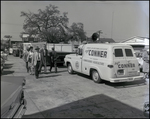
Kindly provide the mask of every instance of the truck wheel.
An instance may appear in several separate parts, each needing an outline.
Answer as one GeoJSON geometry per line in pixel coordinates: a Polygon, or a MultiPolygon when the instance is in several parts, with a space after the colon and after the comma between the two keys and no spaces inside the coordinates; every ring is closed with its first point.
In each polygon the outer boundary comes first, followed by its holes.
{"type": "Polygon", "coordinates": [[[92,73],[92,78],[95,83],[101,83],[102,81],[102,80],[99,75],[99,73],[95,70],[93,70],[92,73]]]}
{"type": "Polygon", "coordinates": [[[69,63],[67,67],[68,71],[69,74],[73,74],[73,70],[71,64],[69,63]]]}

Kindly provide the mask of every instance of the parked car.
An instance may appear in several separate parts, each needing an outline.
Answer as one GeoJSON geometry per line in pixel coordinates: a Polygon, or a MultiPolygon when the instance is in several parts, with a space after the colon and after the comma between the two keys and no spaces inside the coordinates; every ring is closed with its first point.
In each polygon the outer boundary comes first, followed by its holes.
{"type": "Polygon", "coordinates": [[[10,47],[9,50],[9,55],[12,55],[13,53],[13,48],[10,47]]]}
{"type": "Polygon", "coordinates": [[[8,60],[7,59],[8,54],[7,54],[3,51],[1,51],[1,58],[2,56],[4,60],[8,60]]]}
{"type": "Polygon", "coordinates": [[[5,63],[5,61],[3,57],[1,57],[1,75],[2,75],[5,63]]]}
{"type": "Polygon", "coordinates": [[[24,114],[26,110],[26,105],[27,103],[25,99],[24,98],[24,91],[23,86],[25,85],[25,81],[24,77],[20,76],[1,76],[1,118],[21,118],[24,114]]]}

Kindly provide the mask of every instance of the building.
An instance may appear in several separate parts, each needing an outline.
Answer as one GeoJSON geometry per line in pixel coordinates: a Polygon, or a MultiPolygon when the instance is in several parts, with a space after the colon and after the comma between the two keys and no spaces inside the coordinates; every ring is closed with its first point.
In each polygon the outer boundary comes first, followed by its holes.
{"type": "MultiPolygon", "coordinates": [[[[101,38],[95,42],[99,43],[115,43],[115,41],[111,38],[101,38]]],[[[94,41],[90,38],[88,38],[86,42],[88,43],[92,43],[94,41]]]]}
{"type": "Polygon", "coordinates": [[[38,42],[39,40],[38,35],[31,35],[31,36],[28,34],[23,34],[22,36],[22,40],[24,43],[29,42],[38,42]]]}
{"type": "Polygon", "coordinates": [[[145,48],[149,48],[149,38],[145,37],[136,36],[132,37],[126,40],[120,42],[123,43],[128,44],[132,46],[134,50],[143,50],[145,48]]]}

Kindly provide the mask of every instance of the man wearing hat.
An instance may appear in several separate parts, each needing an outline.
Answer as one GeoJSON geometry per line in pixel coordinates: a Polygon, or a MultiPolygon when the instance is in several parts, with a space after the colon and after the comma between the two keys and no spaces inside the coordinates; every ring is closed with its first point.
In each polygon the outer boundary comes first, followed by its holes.
{"type": "Polygon", "coordinates": [[[57,58],[57,54],[53,46],[52,48],[52,52],[50,54],[51,61],[50,62],[50,68],[49,70],[51,73],[52,67],[55,67],[55,73],[57,73],[57,61],[56,63],[57,58]]]}
{"type": "Polygon", "coordinates": [[[41,71],[43,64],[44,66],[44,72],[46,73],[47,68],[47,64],[45,63],[47,63],[47,59],[48,51],[46,48],[46,44],[44,44],[42,49],[40,50],[41,56],[40,68],[40,72],[41,71]]]}
{"type": "Polygon", "coordinates": [[[28,63],[28,58],[27,58],[29,54],[29,52],[30,46],[28,46],[27,45],[26,50],[23,55],[23,60],[24,60],[26,64],[27,74],[29,72],[28,63]]]}
{"type": "Polygon", "coordinates": [[[32,61],[33,67],[34,65],[35,74],[35,78],[38,79],[40,70],[40,69],[41,55],[39,51],[40,48],[37,46],[35,49],[35,51],[33,55],[32,61]]]}

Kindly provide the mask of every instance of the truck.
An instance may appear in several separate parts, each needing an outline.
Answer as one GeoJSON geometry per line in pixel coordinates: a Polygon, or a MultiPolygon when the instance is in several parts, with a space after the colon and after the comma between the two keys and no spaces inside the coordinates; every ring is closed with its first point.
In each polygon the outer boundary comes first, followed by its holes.
{"type": "Polygon", "coordinates": [[[114,83],[121,82],[128,82],[136,80],[142,80],[144,76],[140,76],[140,71],[138,61],[136,58],[135,54],[133,53],[134,51],[132,47],[132,46],[124,44],[114,43],[103,43],[105,44],[99,43],[88,43],[90,44],[81,45],[78,49],[76,54],[70,54],[65,56],[65,66],[67,66],[68,72],[68,73],[72,74],[74,72],[78,72],[92,77],[93,81],[96,83],[100,83],[104,80],[114,83]]]}

